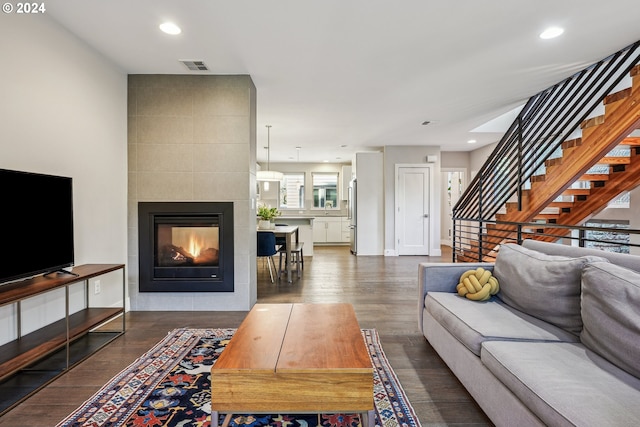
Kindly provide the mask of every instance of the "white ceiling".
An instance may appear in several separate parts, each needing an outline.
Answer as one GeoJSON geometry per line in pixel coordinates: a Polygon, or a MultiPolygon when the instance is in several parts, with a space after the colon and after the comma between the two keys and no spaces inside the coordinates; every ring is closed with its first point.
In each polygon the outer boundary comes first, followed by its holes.
{"type": "Polygon", "coordinates": [[[499,140],[500,133],[473,133],[469,131],[525,102],[528,97],[640,39],[640,0],[528,0],[401,0],[192,0],[57,0],[46,3],[47,14],[130,74],[200,74],[189,71],[178,61],[185,59],[204,60],[212,74],[250,74],[257,88],[258,160],[266,160],[267,124],[271,125],[271,161],[349,162],[354,151],[369,150],[391,145],[437,145],[446,151],[469,150],[499,140]],[[554,40],[540,40],[537,34],[550,25],[565,27],[565,34],[554,40]],[[159,31],[158,24],[171,20],[182,28],[182,34],[173,37],[159,31]],[[477,139],[477,145],[466,144],[468,139],[477,139]],[[433,123],[421,126],[426,119],[433,123]]]}

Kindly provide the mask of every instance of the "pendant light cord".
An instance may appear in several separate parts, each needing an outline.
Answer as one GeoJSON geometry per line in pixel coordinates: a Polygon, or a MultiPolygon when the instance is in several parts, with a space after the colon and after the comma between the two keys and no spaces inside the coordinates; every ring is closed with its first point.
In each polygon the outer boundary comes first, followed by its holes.
{"type": "Polygon", "coordinates": [[[270,131],[271,125],[266,125],[268,132],[268,144],[267,148],[268,152],[267,165],[267,171],[271,170],[270,169],[270,131]]]}

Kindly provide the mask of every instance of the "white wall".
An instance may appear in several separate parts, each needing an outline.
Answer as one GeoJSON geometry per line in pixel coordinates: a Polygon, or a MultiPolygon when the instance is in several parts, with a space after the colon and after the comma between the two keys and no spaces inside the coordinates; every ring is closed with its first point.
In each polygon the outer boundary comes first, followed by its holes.
{"type": "Polygon", "coordinates": [[[497,143],[493,143],[479,148],[470,152],[469,153],[469,171],[470,169],[469,184],[471,181],[479,171],[486,161],[497,145],[497,143]]]}
{"type": "Polygon", "coordinates": [[[470,162],[470,152],[466,151],[459,151],[454,152],[448,151],[441,151],[441,168],[446,169],[468,169],[470,162]]]}
{"type": "MultiPolygon", "coordinates": [[[[127,251],[127,77],[125,73],[45,15],[24,16],[4,13],[0,27],[0,51],[3,55],[0,70],[0,91],[2,98],[0,105],[0,168],[69,176],[73,178],[74,204],[75,263],[125,263],[127,251]]],[[[55,295],[45,295],[36,301],[35,309],[24,320],[26,329],[33,329],[40,323],[54,320],[60,316],[59,304],[55,295]]],[[[10,317],[13,308],[9,306],[0,311],[0,340],[11,338],[15,328],[10,317]]],[[[110,285],[103,280],[102,288],[110,285]]]]}

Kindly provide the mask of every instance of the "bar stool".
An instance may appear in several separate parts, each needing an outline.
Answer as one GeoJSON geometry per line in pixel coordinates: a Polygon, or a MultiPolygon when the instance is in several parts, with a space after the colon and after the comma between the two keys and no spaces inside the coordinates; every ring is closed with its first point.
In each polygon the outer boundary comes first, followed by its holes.
{"type": "MultiPolygon", "coordinates": [[[[299,278],[301,274],[301,269],[304,270],[304,265],[303,248],[304,242],[300,242],[294,245],[291,249],[291,260],[285,260],[286,267],[289,268],[294,264],[296,265],[296,271],[299,278]]],[[[286,247],[282,246],[278,251],[279,255],[279,270],[281,274],[283,272],[282,267],[282,263],[283,255],[286,259],[286,247]]]]}

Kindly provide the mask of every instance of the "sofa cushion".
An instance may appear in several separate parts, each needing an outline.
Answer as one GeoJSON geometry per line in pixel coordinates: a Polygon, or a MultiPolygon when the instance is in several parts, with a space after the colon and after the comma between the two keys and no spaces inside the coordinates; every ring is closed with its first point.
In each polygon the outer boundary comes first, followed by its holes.
{"type": "Polygon", "coordinates": [[[528,249],[534,250],[551,255],[555,255],[571,257],[576,257],[589,255],[601,257],[606,259],[611,263],[615,264],[640,272],[640,256],[634,255],[611,252],[601,250],[547,242],[539,241],[531,239],[525,239],[521,245],[528,249]]]}
{"type": "Polygon", "coordinates": [[[557,341],[578,342],[578,337],[561,329],[512,308],[495,298],[482,302],[471,301],[454,293],[438,292],[429,292],[425,298],[425,308],[438,322],[471,351],[479,357],[482,342],[489,340],[519,340],[542,341],[557,341]]]}
{"type": "Polygon", "coordinates": [[[582,313],[584,328],[581,334],[581,340],[587,347],[636,377],[640,377],[640,274],[620,266],[608,263],[593,263],[585,266],[582,277],[582,313]]]}
{"type": "Polygon", "coordinates": [[[623,371],[580,344],[572,343],[542,343],[494,341],[483,343],[481,359],[487,368],[539,417],[546,425],[561,426],[640,426],[640,380],[623,371]]]}
{"type": "Polygon", "coordinates": [[[495,265],[494,273],[500,284],[500,291],[497,296],[507,304],[519,310],[578,335],[582,328],[582,323],[580,309],[580,289],[582,268],[586,263],[594,261],[607,261],[603,258],[588,256],[573,258],[548,255],[513,244],[505,244],[501,246],[495,265]]]}

